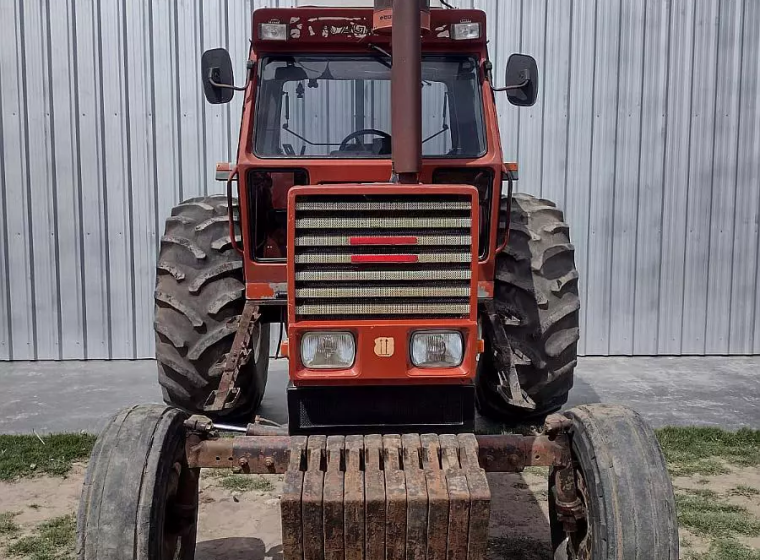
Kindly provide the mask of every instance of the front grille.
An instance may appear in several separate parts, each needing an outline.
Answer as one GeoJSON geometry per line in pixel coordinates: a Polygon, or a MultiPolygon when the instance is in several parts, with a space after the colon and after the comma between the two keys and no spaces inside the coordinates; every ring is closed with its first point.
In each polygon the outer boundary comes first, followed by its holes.
{"type": "Polygon", "coordinates": [[[472,247],[472,217],[471,198],[461,195],[427,196],[394,194],[353,196],[301,195],[296,198],[295,241],[295,299],[297,320],[400,318],[467,318],[470,314],[472,247]]]}

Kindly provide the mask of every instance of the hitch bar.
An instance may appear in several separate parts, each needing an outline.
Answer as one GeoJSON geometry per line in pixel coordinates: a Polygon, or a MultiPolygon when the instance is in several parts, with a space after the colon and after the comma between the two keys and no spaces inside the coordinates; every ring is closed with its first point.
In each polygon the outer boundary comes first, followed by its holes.
{"type": "MultiPolygon", "coordinates": [[[[207,434],[191,431],[188,436],[186,451],[189,468],[230,468],[245,474],[284,474],[288,469],[294,437],[277,435],[245,436],[230,438],[207,438],[207,434]]],[[[476,435],[478,463],[486,472],[521,472],[526,466],[566,467],[570,458],[570,444],[568,435],[563,433],[532,436],[524,436],[515,434],[493,435],[476,435]]]]}

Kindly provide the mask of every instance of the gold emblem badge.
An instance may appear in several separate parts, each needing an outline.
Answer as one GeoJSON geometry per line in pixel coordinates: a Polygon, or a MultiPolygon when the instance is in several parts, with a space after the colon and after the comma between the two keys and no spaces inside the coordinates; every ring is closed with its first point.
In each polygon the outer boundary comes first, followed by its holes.
{"type": "Polygon", "coordinates": [[[394,338],[390,337],[380,337],[375,339],[375,343],[374,350],[375,354],[379,357],[389,357],[393,356],[394,352],[394,338]]]}

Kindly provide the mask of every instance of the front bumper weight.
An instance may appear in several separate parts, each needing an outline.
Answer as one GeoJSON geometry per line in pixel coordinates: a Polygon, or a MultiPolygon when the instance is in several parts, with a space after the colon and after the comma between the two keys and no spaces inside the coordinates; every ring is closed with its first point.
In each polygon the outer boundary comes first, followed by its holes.
{"type": "Polygon", "coordinates": [[[282,496],[283,560],[381,560],[452,559],[481,560],[486,550],[490,504],[490,493],[484,470],[479,465],[477,440],[473,434],[443,435],[406,435],[330,436],[293,437],[282,496]]]}

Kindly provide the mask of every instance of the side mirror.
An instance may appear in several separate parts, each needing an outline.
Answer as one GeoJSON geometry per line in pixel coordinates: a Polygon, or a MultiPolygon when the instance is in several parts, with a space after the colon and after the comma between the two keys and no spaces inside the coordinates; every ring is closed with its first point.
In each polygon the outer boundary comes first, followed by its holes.
{"type": "Polygon", "coordinates": [[[201,73],[205,96],[209,103],[214,104],[221,104],[228,103],[233,97],[235,92],[234,77],[230,56],[227,50],[223,48],[218,48],[204,52],[202,56],[202,68],[201,73]]]}
{"type": "Polygon", "coordinates": [[[509,102],[516,106],[531,106],[535,104],[538,95],[539,87],[539,77],[537,64],[535,60],[532,56],[521,54],[512,54],[508,61],[506,70],[505,89],[509,102]]]}

